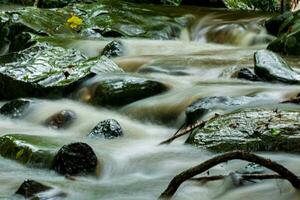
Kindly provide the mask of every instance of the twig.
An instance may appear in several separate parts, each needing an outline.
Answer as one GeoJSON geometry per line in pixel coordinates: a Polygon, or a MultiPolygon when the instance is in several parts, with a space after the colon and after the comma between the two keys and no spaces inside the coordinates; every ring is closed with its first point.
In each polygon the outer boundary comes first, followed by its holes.
{"type": "Polygon", "coordinates": [[[296,189],[300,189],[300,179],[293,173],[283,166],[275,162],[257,155],[251,153],[240,151],[235,151],[226,153],[212,158],[206,161],[201,164],[191,168],[177,175],[172,179],[167,188],[159,197],[161,199],[170,199],[175,193],[182,183],[201,173],[202,173],[214,166],[227,161],[237,159],[243,160],[255,163],[270,169],[277,173],[282,177],[290,182],[296,189]]]}
{"type": "MultiPolygon", "coordinates": [[[[205,125],[206,121],[197,121],[196,123],[189,126],[181,131],[178,131],[170,138],[160,143],[159,145],[168,144],[169,144],[175,140],[176,139],[191,132],[192,130],[196,128],[203,127],[205,125]]],[[[180,130],[182,128],[178,129],[180,130]]]]}

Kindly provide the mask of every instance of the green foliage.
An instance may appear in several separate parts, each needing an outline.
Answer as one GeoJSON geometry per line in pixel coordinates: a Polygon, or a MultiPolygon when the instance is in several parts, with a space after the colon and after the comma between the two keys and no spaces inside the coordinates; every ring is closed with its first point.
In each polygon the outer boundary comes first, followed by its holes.
{"type": "Polygon", "coordinates": [[[176,5],[177,6],[181,4],[181,0],[161,0],[162,3],[170,5],[176,5]]]}
{"type": "Polygon", "coordinates": [[[257,10],[268,11],[275,12],[273,11],[278,11],[279,9],[278,1],[276,0],[224,0],[225,3],[228,8],[246,10],[257,10]]]}

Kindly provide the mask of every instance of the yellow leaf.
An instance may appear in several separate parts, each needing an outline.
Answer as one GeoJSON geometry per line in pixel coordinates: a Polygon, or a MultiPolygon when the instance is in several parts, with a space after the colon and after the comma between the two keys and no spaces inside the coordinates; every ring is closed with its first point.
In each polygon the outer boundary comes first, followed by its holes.
{"type": "Polygon", "coordinates": [[[23,155],[24,151],[24,149],[22,149],[19,151],[18,152],[16,155],[16,159],[18,159],[23,155]]]}

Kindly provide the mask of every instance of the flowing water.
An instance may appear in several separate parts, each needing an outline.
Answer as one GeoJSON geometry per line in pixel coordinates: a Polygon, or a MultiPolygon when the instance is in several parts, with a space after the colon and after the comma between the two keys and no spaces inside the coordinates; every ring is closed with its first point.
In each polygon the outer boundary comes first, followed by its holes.
{"type": "MultiPolygon", "coordinates": [[[[67,199],[148,200],[156,199],[166,187],[171,179],[180,172],[212,157],[214,153],[192,147],[184,144],[185,137],[169,145],[159,146],[160,142],[172,135],[184,121],[184,110],[195,98],[210,96],[259,96],[269,99],[266,104],[287,99],[299,93],[299,87],[288,85],[257,82],[251,82],[230,78],[233,71],[238,67],[253,66],[253,54],[256,50],[266,48],[267,43],[271,38],[262,27],[263,21],[271,15],[261,13],[231,12],[220,10],[208,10],[190,7],[181,9],[177,12],[184,12],[194,18],[194,22],[190,29],[182,30],[181,38],[173,41],[161,41],[136,39],[122,40],[126,48],[126,54],[113,60],[127,72],[154,79],[164,82],[171,88],[169,92],[141,100],[117,109],[108,109],[100,107],[94,107],[84,103],[68,99],[54,100],[43,100],[35,99],[34,110],[22,120],[14,120],[1,117],[0,122],[0,134],[17,133],[55,137],[65,144],[76,141],[82,141],[91,145],[99,158],[102,166],[101,176],[97,178],[91,177],[78,177],[76,181],[69,180],[52,171],[30,168],[0,157],[0,198],[9,199],[25,179],[32,179],[55,187],[69,194],[67,199]],[[112,140],[102,140],[86,139],[86,135],[98,122],[108,118],[116,119],[121,125],[125,133],[124,137],[112,140]],[[70,109],[77,113],[76,123],[66,130],[52,130],[41,125],[47,117],[63,109],[70,109]],[[146,69],[161,69],[156,71],[145,73],[146,69]]],[[[255,184],[237,188],[232,185],[229,180],[222,180],[201,185],[192,182],[188,182],[182,185],[174,198],[180,200],[204,200],[217,199],[228,200],[241,199],[245,200],[282,199],[289,200],[300,199],[300,193],[294,190],[288,182],[280,180],[259,181],[255,184]]],[[[68,47],[77,48],[89,56],[96,56],[109,41],[95,41],[81,40],[68,42],[68,47]]],[[[299,175],[300,156],[296,155],[279,153],[260,153],[262,155],[277,161],[299,175]]],[[[232,161],[210,169],[210,174],[225,174],[245,167],[248,163],[240,161],[232,161]]],[[[288,61],[296,67],[300,65],[294,58],[288,61]]],[[[89,81],[82,86],[89,87],[89,81]]]]}

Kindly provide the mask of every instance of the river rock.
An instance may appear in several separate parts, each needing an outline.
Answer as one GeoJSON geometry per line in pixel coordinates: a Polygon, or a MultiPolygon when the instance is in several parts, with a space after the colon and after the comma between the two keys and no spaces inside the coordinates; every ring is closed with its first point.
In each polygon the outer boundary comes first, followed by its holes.
{"type": "Polygon", "coordinates": [[[109,58],[118,57],[123,55],[125,54],[124,50],[125,51],[123,43],[120,41],[113,41],[111,42],[105,46],[101,54],[102,55],[103,55],[109,58]]]}
{"type": "Polygon", "coordinates": [[[227,114],[215,117],[208,121],[203,128],[195,129],[190,135],[186,142],[186,143],[218,152],[223,152],[235,150],[256,151],[271,151],[276,152],[280,151],[287,152],[300,152],[300,124],[299,120],[300,115],[299,111],[260,109],[244,109],[227,114]]]}
{"type": "Polygon", "coordinates": [[[280,15],[275,16],[271,18],[265,22],[265,26],[268,32],[275,36],[276,36],[281,33],[279,32],[282,31],[280,28],[284,21],[291,17],[293,17],[293,13],[291,12],[286,12],[280,15]]]}
{"type": "Polygon", "coordinates": [[[8,117],[13,118],[23,118],[28,112],[30,108],[29,108],[32,102],[32,101],[25,99],[16,99],[11,101],[10,101],[2,106],[0,109],[0,114],[1,114],[8,117]]]}
{"type": "Polygon", "coordinates": [[[48,186],[33,180],[25,180],[18,189],[15,194],[20,195],[21,195],[27,199],[53,199],[57,200],[62,199],[67,196],[65,193],[52,187],[48,186]]]}
{"type": "Polygon", "coordinates": [[[63,146],[57,153],[54,158],[51,169],[52,168],[58,173],[64,175],[85,175],[92,174],[96,175],[98,160],[96,155],[93,150],[88,144],[77,142],[78,143],[73,143],[66,145],[63,146]]]}
{"type": "Polygon", "coordinates": [[[88,135],[89,138],[100,138],[109,139],[113,139],[117,137],[120,137],[124,135],[123,132],[122,128],[118,122],[119,121],[117,121],[113,119],[108,119],[98,123],[88,135]]]}
{"type": "Polygon", "coordinates": [[[56,142],[55,139],[49,137],[33,136],[29,135],[11,134],[12,135],[7,135],[0,137],[0,155],[5,158],[11,159],[16,161],[27,166],[33,167],[44,168],[50,168],[53,158],[55,154],[55,147],[59,146],[59,143],[56,142]]]}
{"type": "Polygon", "coordinates": [[[94,88],[94,93],[91,98],[90,102],[95,105],[110,106],[121,106],[155,95],[159,94],[163,92],[167,91],[168,88],[164,84],[154,80],[132,76],[127,75],[123,74],[121,76],[119,75],[112,76],[102,77],[93,84],[91,88],[94,88]]]}
{"type": "Polygon", "coordinates": [[[76,114],[74,111],[70,110],[63,110],[51,116],[47,119],[45,120],[44,124],[49,127],[56,129],[67,128],[76,120],[76,114]]]}
{"type": "Polygon", "coordinates": [[[13,53],[0,57],[0,86],[1,90],[0,99],[12,99],[22,97],[41,97],[56,98],[65,96],[72,92],[81,82],[95,75],[96,74],[117,71],[122,71],[119,67],[107,58],[105,57],[89,59],[83,55],[78,50],[72,49],[66,49],[59,47],[51,46],[45,43],[40,43],[29,48],[19,52],[13,53]]]}
{"type": "Polygon", "coordinates": [[[266,50],[259,50],[261,51],[257,51],[254,55],[254,62],[255,68],[254,66],[255,74],[258,76],[262,79],[266,81],[272,81],[285,83],[294,84],[299,84],[300,82],[300,74],[293,70],[281,57],[274,53],[270,51],[266,50]]]}
{"type": "Polygon", "coordinates": [[[54,188],[45,185],[41,183],[37,182],[33,180],[25,180],[21,185],[19,188],[16,192],[16,194],[18,194],[24,196],[25,198],[29,198],[34,196],[39,193],[47,191],[52,189],[54,188]]]}
{"type": "Polygon", "coordinates": [[[216,96],[212,97],[206,97],[195,100],[192,104],[188,106],[185,113],[186,115],[186,121],[189,125],[200,119],[206,114],[209,112],[213,112],[215,110],[226,110],[233,109],[238,106],[242,105],[249,104],[258,100],[260,98],[254,97],[249,97],[245,96],[241,97],[235,97],[219,96],[216,96]]]}

